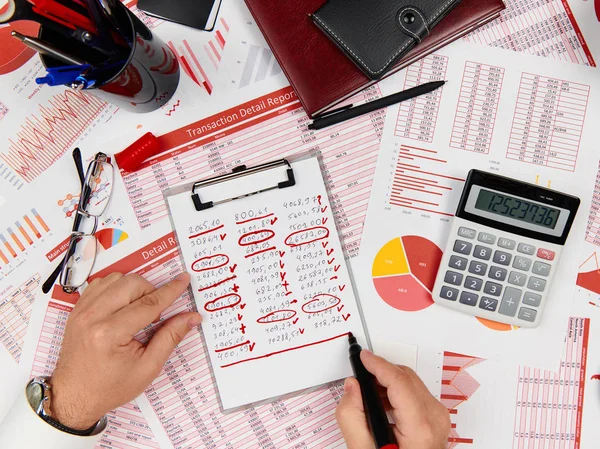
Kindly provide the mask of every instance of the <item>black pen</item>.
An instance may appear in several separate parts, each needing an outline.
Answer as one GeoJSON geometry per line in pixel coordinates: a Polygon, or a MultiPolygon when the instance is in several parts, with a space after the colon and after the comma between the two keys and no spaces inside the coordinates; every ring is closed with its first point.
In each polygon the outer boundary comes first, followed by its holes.
{"type": "Polygon", "coordinates": [[[322,116],[316,117],[312,123],[308,125],[308,129],[317,130],[378,110],[382,108],[408,100],[431,92],[443,86],[447,81],[436,81],[423,84],[392,95],[381,98],[355,107],[344,108],[334,111],[322,113],[322,116]]]}
{"type": "Polygon", "coordinates": [[[399,449],[392,433],[383,403],[380,397],[375,377],[365,368],[360,358],[360,353],[363,349],[357,342],[356,338],[349,332],[349,357],[353,372],[360,386],[364,409],[369,427],[371,431],[377,449],[399,449]]]}

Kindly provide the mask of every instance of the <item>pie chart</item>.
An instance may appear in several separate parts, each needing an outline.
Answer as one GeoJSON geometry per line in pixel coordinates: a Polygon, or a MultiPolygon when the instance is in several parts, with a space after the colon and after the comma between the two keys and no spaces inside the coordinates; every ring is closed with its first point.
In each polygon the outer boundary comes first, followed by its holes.
{"type": "Polygon", "coordinates": [[[435,280],[442,256],[442,251],[438,246],[429,240],[419,236],[403,236],[390,241],[381,248],[375,258],[372,269],[372,274],[374,286],[381,299],[395,309],[410,312],[422,310],[434,304],[431,293],[434,286],[435,280]]]}

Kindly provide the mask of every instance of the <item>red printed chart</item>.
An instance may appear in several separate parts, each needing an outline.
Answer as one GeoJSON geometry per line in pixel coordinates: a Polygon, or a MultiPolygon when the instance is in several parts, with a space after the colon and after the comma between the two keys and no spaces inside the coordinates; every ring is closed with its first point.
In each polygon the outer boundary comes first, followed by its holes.
{"type": "Polygon", "coordinates": [[[404,236],[392,240],[382,247],[375,258],[372,269],[373,283],[380,297],[389,305],[399,310],[406,311],[418,311],[426,308],[433,304],[433,300],[431,294],[442,255],[440,248],[432,242],[422,237],[416,236],[404,236]]]}
{"type": "Polygon", "coordinates": [[[521,79],[506,158],[568,171],[575,171],[583,126],[587,109],[590,90],[589,86],[527,73],[523,73],[521,79]]]}
{"type": "MultiPolygon", "coordinates": [[[[432,92],[401,103],[395,130],[396,136],[427,142],[433,142],[443,87],[432,92]]],[[[406,77],[403,89],[404,90],[429,82],[445,80],[448,63],[448,58],[440,55],[431,55],[411,65],[407,69],[406,77]]]]}
{"type": "MultiPolygon", "coordinates": [[[[520,367],[517,396],[513,448],[549,448],[576,449],[580,447],[581,428],[587,365],[590,318],[571,318],[562,360],[558,372],[552,372],[526,367],[520,367]]],[[[587,400],[598,401],[593,396],[587,400]]]]}
{"type": "Polygon", "coordinates": [[[444,352],[442,371],[442,384],[440,400],[447,409],[451,417],[452,425],[448,443],[447,449],[452,449],[459,445],[466,444],[473,444],[474,440],[470,438],[461,437],[458,433],[457,429],[459,420],[458,416],[461,405],[468,401],[476,393],[481,384],[468,372],[469,368],[486,360],[483,359],[450,352],[444,352]]]}
{"type": "Polygon", "coordinates": [[[542,1],[520,0],[505,0],[506,8],[499,18],[470,33],[464,39],[468,41],[506,49],[585,65],[596,66],[595,61],[571,10],[567,0],[546,0],[542,1]]]}
{"type": "Polygon", "coordinates": [[[437,151],[405,145],[401,145],[396,168],[389,192],[389,204],[420,211],[448,216],[454,216],[454,205],[448,200],[448,196],[455,190],[462,191],[464,179],[450,176],[446,174],[448,161],[439,157],[437,151]]]}
{"type": "Polygon", "coordinates": [[[488,154],[490,149],[500,98],[504,73],[504,68],[497,67],[468,61],[465,65],[457,110],[452,132],[450,147],[465,150],[488,154]]]}
{"type": "MultiPolygon", "coordinates": [[[[600,265],[598,255],[595,251],[580,265],[577,280],[577,284],[578,286],[595,293],[600,294],[600,265]]],[[[596,305],[595,303],[591,303],[589,304],[596,305]]]]}

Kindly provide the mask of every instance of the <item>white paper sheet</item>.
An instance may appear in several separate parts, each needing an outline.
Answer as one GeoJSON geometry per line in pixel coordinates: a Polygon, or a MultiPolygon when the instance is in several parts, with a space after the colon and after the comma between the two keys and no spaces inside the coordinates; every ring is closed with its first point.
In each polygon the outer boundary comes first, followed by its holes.
{"type": "MultiPolygon", "coordinates": [[[[192,287],[198,308],[204,317],[203,328],[213,369],[223,406],[226,410],[333,381],[352,374],[347,358],[347,334],[352,331],[366,345],[358,309],[317,158],[292,163],[296,186],[272,190],[221,204],[198,213],[194,207],[188,190],[167,198],[187,269],[192,273],[192,287]]],[[[200,197],[207,201],[231,198],[273,186],[288,179],[284,167],[200,190],[200,197]]]]}
{"type": "Polygon", "coordinates": [[[555,369],[561,355],[587,214],[586,207],[592,195],[588,188],[595,178],[597,164],[595,130],[599,117],[600,86],[596,70],[587,67],[565,64],[502,50],[471,46],[461,42],[450,46],[384,82],[381,87],[388,93],[436,79],[450,80],[444,87],[430,94],[389,108],[359,261],[353,271],[373,276],[357,276],[357,286],[375,351],[393,341],[436,347],[480,357],[555,369]],[[578,215],[561,258],[558,277],[554,281],[541,325],[535,329],[518,329],[481,322],[472,316],[432,304],[429,294],[466,175],[472,167],[503,174],[577,195],[582,199],[583,210],[578,215]],[[382,276],[379,268],[387,257],[398,253],[399,237],[404,243],[412,275],[382,276]],[[415,303],[403,304],[395,293],[398,288],[410,291],[415,303]]]}

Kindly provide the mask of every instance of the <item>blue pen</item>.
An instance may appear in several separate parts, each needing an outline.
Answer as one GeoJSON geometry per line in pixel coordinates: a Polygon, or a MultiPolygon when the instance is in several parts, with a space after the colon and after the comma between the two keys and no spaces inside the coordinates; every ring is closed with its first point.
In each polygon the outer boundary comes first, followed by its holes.
{"type": "Polygon", "coordinates": [[[86,75],[90,72],[91,66],[90,64],[81,64],[83,65],[66,66],[47,68],[47,76],[36,78],[36,84],[46,84],[50,86],[65,85],[70,85],[75,84],[81,88],[87,88],[92,86],[95,82],[95,81],[87,79],[86,75]]]}

